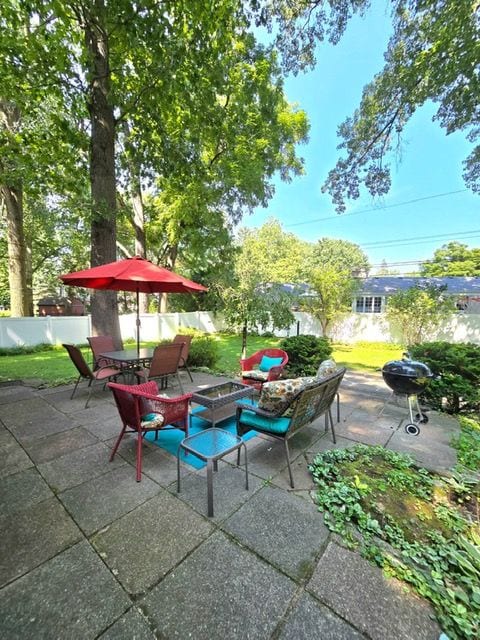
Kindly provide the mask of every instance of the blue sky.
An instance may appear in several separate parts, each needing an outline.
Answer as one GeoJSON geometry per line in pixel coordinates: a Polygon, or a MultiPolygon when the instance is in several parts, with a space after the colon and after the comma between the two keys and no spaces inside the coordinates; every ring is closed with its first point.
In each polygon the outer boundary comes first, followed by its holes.
{"type": "MultiPolygon", "coordinates": [[[[339,156],[337,127],[359,104],[363,87],[383,66],[383,56],[391,29],[391,20],[385,8],[388,4],[377,0],[365,18],[353,18],[339,45],[322,44],[318,49],[316,69],[287,79],[285,83],[287,98],[307,112],[311,127],[309,143],[298,148],[298,152],[305,160],[305,175],[285,184],[275,178],[276,191],[267,208],[258,208],[253,215],[245,217],[242,224],[247,227],[259,227],[270,217],[278,218],[285,230],[312,242],[324,237],[341,238],[359,244],[368,256],[372,265],[380,264],[384,258],[389,263],[430,259],[435,250],[450,240],[458,240],[471,247],[480,245],[479,196],[466,190],[462,177],[462,161],[469,154],[471,146],[460,132],[449,136],[431,119],[436,110],[434,104],[427,104],[412,117],[404,132],[401,161],[392,160],[392,189],[383,199],[374,201],[367,193],[357,200],[348,203],[346,214],[335,214],[329,195],[321,193],[321,186],[339,156]]],[[[402,272],[412,270],[416,265],[392,266],[402,272]]]]}

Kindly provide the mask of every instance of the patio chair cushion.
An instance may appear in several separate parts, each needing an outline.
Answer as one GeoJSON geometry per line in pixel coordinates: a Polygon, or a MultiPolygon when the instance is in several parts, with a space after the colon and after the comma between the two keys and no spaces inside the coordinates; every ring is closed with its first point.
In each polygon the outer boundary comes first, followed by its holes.
{"type": "Polygon", "coordinates": [[[290,426],[290,419],[286,417],[276,417],[278,418],[265,417],[248,410],[242,410],[242,423],[250,425],[254,429],[256,427],[267,430],[273,433],[280,434],[285,434],[290,426]]]}
{"type": "Polygon", "coordinates": [[[269,372],[272,367],[281,365],[283,358],[281,357],[269,357],[264,354],[261,359],[259,366],[259,370],[263,372],[269,372]]]}
{"type": "Polygon", "coordinates": [[[318,369],[316,374],[316,378],[319,379],[327,377],[335,373],[338,368],[336,362],[332,359],[328,359],[321,362],[318,369]]]}
{"type": "Polygon", "coordinates": [[[266,381],[268,377],[268,371],[266,372],[261,371],[257,369],[254,370],[242,371],[242,378],[253,379],[255,380],[266,381]]]}
{"type": "Polygon", "coordinates": [[[154,429],[156,426],[160,427],[163,425],[165,420],[164,415],[157,413],[150,413],[141,417],[141,428],[154,429]]]}

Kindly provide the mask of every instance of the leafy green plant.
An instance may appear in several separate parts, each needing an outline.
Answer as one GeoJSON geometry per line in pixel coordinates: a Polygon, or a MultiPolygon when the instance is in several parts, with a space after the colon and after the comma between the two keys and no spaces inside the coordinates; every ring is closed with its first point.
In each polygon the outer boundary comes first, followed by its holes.
{"type": "Polygon", "coordinates": [[[480,346],[472,343],[462,343],[456,344],[440,341],[435,342],[427,342],[410,347],[411,357],[426,363],[437,377],[427,387],[424,393],[424,398],[432,408],[454,414],[471,412],[480,408],[480,346]]]}
{"type": "Polygon", "coordinates": [[[309,467],[317,487],[315,499],[329,528],[342,536],[348,546],[360,548],[363,555],[383,568],[386,573],[408,582],[419,594],[432,602],[441,625],[452,639],[475,639],[480,635],[480,529],[478,516],[480,483],[457,475],[447,480],[414,467],[412,458],[378,447],[358,445],[351,449],[327,451],[317,455],[309,467]],[[388,542],[388,547],[378,541],[388,542]]]}
{"type": "Polygon", "coordinates": [[[202,335],[194,335],[190,347],[188,361],[188,365],[194,367],[204,367],[212,369],[216,366],[219,356],[219,352],[218,345],[214,337],[204,334],[202,335]]]}
{"type": "Polygon", "coordinates": [[[461,430],[460,435],[452,440],[452,445],[457,451],[458,464],[470,470],[476,471],[480,470],[480,425],[479,421],[472,418],[468,418],[460,415],[459,419],[461,430]]]}
{"type": "Polygon", "coordinates": [[[332,353],[332,347],[328,338],[323,337],[319,338],[312,335],[300,335],[283,339],[280,343],[280,348],[286,351],[289,357],[287,368],[288,375],[292,377],[315,375],[319,365],[322,361],[329,358],[332,353]]]}

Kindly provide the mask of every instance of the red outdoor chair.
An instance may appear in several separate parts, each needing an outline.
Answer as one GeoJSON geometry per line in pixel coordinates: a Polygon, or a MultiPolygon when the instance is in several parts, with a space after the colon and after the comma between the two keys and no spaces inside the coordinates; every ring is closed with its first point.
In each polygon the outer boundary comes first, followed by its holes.
{"type": "Polygon", "coordinates": [[[155,439],[158,439],[158,430],[178,428],[185,432],[185,437],[188,437],[189,415],[189,405],[192,394],[186,394],[173,398],[158,397],[158,385],[154,380],[136,385],[123,385],[115,383],[108,383],[108,387],[112,390],[123,427],[111,453],[110,460],[111,462],[125,433],[137,433],[136,470],[136,481],[141,482],[142,446],[142,440],[145,433],[149,431],[155,431],[155,439]]]}
{"type": "Polygon", "coordinates": [[[260,391],[264,383],[270,381],[279,379],[283,369],[288,362],[288,355],[285,351],[275,348],[271,348],[258,351],[251,356],[240,360],[242,383],[253,386],[260,391]],[[269,359],[273,359],[273,366],[269,359]]]}
{"type": "Polygon", "coordinates": [[[184,393],[183,386],[178,373],[178,369],[180,365],[183,343],[170,344],[160,345],[155,348],[152,360],[150,366],[134,372],[140,382],[145,382],[154,379],[160,379],[160,388],[166,388],[168,381],[168,376],[172,376],[176,377],[182,394],[184,393]]]}
{"type": "Polygon", "coordinates": [[[93,337],[86,337],[92,351],[93,363],[93,368],[96,369],[103,366],[110,366],[114,363],[106,358],[100,356],[101,353],[117,351],[112,336],[91,336],[93,337]]]}
{"type": "Polygon", "coordinates": [[[122,371],[118,367],[110,365],[104,366],[92,371],[85,360],[80,350],[75,346],[71,344],[61,344],[67,351],[79,374],[75,386],[71,395],[72,400],[81,379],[87,379],[88,381],[89,392],[85,407],[86,409],[89,403],[94,384],[94,383],[99,381],[104,383],[112,379],[116,380],[119,375],[123,375],[122,371]]]}
{"type": "Polygon", "coordinates": [[[183,343],[182,351],[179,366],[181,368],[185,368],[190,378],[190,381],[193,382],[193,378],[187,364],[188,357],[191,343],[193,336],[177,334],[173,339],[173,343],[183,343]]]}

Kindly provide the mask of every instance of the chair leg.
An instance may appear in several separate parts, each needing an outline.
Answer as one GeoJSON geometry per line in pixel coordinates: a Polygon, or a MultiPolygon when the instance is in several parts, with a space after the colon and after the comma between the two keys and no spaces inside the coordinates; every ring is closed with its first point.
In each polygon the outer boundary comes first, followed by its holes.
{"type": "Polygon", "coordinates": [[[112,461],[121,441],[125,433],[126,429],[126,425],[124,425],[120,434],[112,450],[109,460],[110,462],[112,461]]]}
{"type": "Polygon", "coordinates": [[[193,378],[189,369],[187,365],[185,364],[184,363],[184,368],[185,368],[190,378],[190,381],[193,382],[193,378]]]}
{"type": "Polygon", "coordinates": [[[178,371],[177,372],[175,375],[177,379],[181,392],[182,396],[184,393],[184,389],[178,371]]]}
{"type": "Polygon", "coordinates": [[[246,444],[243,442],[240,446],[238,450],[238,462],[240,459],[240,450],[242,446],[244,447],[245,455],[245,463],[246,483],[246,490],[250,489],[249,488],[248,477],[248,460],[246,444]]]}
{"type": "Polygon", "coordinates": [[[85,405],[85,408],[88,408],[89,401],[90,401],[93,388],[92,380],[91,379],[88,386],[89,390],[88,395],[85,405]]]}
{"type": "Polygon", "coordinates": [[[137,446],[136,469],[136,481],[139,482],[141,481],[141,476],[142,454],[142,432],[140,431],[138,432],[137,441],[137,446]]]}
{"type": "Polygon", "coordinates": [[[77,380],[75,384],[75,386],[71,395],[70,399],[73,399],[75,393],[77,389],[79,383],[82,378],[82,376],[80,375],[77,380]]]}
{"type": "Polygon", "coordinates": [[[294,484],[289,454],[288,441],[285,439],[284,441],[285,451],[287,462],[290,480],[291,489],[292,488],[294,488],[294,484]]]}
{"type": "Polygon", "coordinates": [[[339,393],[336,394],[337,406],[337,423],[340,423],[340,398],[339,393]]]}
{"type": "Polygon", "coordinates": [[[332,417],[331,408],[329,408],[327,413],[329,418],[332,435],[333,443],[336,444],[336,436],[335,432],[333,419],[332,417]]]}

